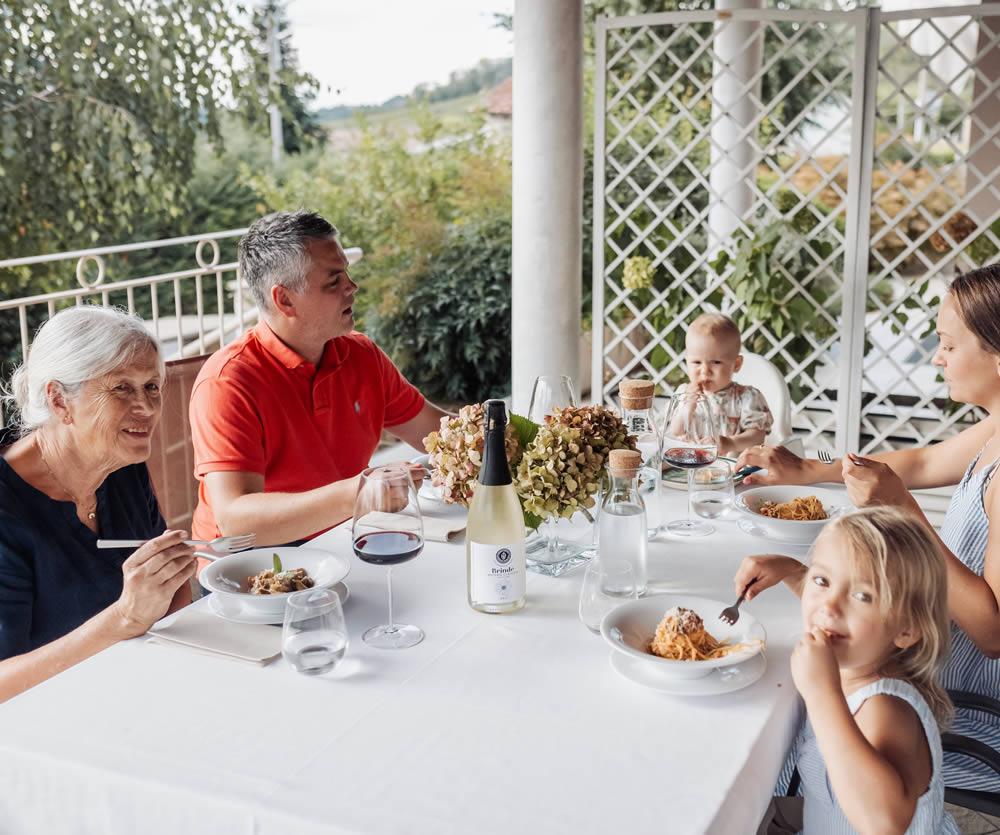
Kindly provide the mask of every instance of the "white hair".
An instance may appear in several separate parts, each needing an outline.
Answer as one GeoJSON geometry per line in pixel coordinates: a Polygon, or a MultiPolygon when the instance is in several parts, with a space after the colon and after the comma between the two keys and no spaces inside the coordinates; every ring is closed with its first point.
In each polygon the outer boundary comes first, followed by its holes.
{"type": "Polygon", "coordinates": [[[45,322],[38,331],[25,359],[12,375],[9,391],[4,399],[14,407],[22,434],[38,428],[52,417],[46,388],[50,382],[57,382],[67,397],[75,397],[85,383],[131,365],[139,355],[150,350],[156,352],[161,378],[164,374],[164,364],[158,341],[147,331],[140,317],[118,309],[87,305],[64,309],[45,322]]]}

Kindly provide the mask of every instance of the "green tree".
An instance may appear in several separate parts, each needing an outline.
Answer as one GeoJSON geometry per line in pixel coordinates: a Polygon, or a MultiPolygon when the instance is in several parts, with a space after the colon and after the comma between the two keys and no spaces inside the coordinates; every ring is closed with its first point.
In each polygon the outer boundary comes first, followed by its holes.
{"type": "Polygon", "coordinates": [[[275,96],[282,116],[283,148],[288,153],[299,153],[307,147],[324,144],[327,136],[314,113],[308,109],[319,88],[318,79],[300,69],[298,53],[292,42],[284,0],[268,0],[267,4],[254,10],[252,28],[254,32],[250,46],[251,60],[244,86],[244,95],[240,109],[255,130],[266,134],[269,129],[268,106],[275,96]],[[270,90],[268,33],[270,19],[273,14],[282,62],[276,91],[270,90]]]}
{"type": "MultiPolygon", "coordinates": [[[[176,217],[192,174],[198,132],[217,137],[222,100],[233,93],[233,72],[224,57],[241,48],[244,31],[234,20],[228,0],[97,0],[88,4],[65,0],[14,0],[14,12],[0,14],[0,250],[6,256],[28,255],[63,250],[127,237],[139,219],[176,217]]],[[[0,296],[28,280],[22,275],[0,277],[0,296]]]]}

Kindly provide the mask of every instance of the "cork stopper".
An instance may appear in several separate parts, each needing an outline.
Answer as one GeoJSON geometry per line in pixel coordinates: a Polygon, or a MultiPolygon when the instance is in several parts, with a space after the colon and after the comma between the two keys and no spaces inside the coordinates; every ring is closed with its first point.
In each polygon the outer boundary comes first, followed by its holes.
{"type": "Polygon", "coordinates": [[[638,451],[626,449],[614,449],[609,454],[609,470],[612,475],[616,477],[634,477],[640,469],[642,464],[642,454],[638,451]]]}
{"type": "Polygon", "coordinates": [[[619,386],[619,395],[623,410],[637,410],[648,409],[652,407],[655,386],[652,381],[637,379],[628,379],[622,381],[619,386]]]}

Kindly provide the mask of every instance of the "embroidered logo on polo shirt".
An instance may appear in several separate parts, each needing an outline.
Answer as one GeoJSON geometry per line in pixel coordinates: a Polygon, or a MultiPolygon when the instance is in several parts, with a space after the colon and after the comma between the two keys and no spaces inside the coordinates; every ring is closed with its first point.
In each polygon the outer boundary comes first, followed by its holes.
{"type": "Polygon", "coordinates": [[[354,405],[354,409],[356,413],[356,414],[360,414],[361,409],[359,401],[355,401],[354,405]]]}

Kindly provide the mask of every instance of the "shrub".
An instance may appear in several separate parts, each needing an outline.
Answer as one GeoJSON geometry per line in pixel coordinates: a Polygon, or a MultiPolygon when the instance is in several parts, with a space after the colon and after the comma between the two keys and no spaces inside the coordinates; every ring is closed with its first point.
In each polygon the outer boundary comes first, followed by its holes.
{"type": "Polygon", "coordinates": [[[428,395],[454,403],[478,402],[490,396],[502,396],[510,391],[511,267],[511,234],[509,218],[501,217],[475,224],[453,225],[447,230],[442,248],[426,273],[414,282],[414,290],[393,313],[369,312],[367,330],[394,359],[410,380],[428,395]]]}

